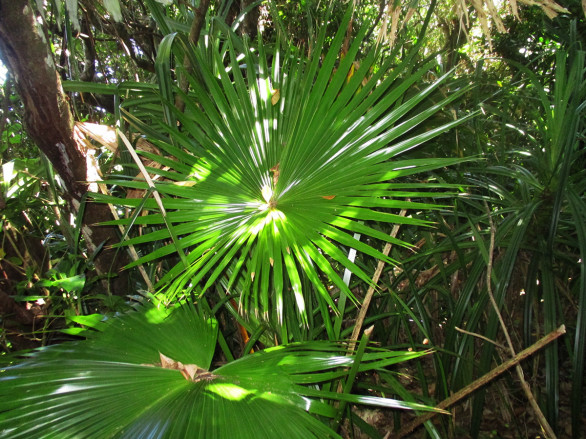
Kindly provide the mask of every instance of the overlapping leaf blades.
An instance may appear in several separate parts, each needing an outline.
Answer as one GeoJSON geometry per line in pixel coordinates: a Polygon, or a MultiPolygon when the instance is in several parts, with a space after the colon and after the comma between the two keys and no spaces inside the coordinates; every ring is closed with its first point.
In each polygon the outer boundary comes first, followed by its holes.
{"type": "MultiPolygon", "coordinates": [[[[166,36],[159,53],[159,72],[166,124],[134,116],[141,111],[140,102],[134,102],[126,116],[128,121],[169,157],[143,153],[169,170],[152,170],[168,180],[157,184],[166,212],[131,219],[141,225],[166,225],[163,229],[126,241],[134,245],[168,239],[169,244],[140,258],[138,264],[181,251],[187,256],[158,283],[172,292],[205,291],[224,275],[229,292],[237,285],[243,308],[268,313],[275,310],[279,320],[283,320],[283,294],[292,291],[302,321],[306,319],[303,279],[310,281],[325,309],[336,307],[324,284],[334,285],[350,298],[354,297],[338,273],[343,267],[366,283],[370,277],[346,256],[350,247],[366,255],[390,261],[378,249],[353,237],[354,232],[379,240],[406,245],[369,226],[369,222],[424,224],[420,220],[391,213],[393,209],[430,209],[437,206],[407,200],[421,195],[421,186],[403,185],[398,193],[390,180],[454,163],[454,160],[390,161],[393,157],[434,137],[461,122],[457,121],[422,132],[414,129],[461,94],[461,90],[426,106],[422,105],[446,78],[421,88],[417,86],[432,65],[427,64],[404,79],[398,79],[411,66],[403,65],[391,69],[391,60],[373,73],[371,69],[378,55],[374,51],[361,61],[360,69],[352,69],[366,29],[361,30],[345,57],[338,61],[346,27],[343,23],[322,60],[318,49],[324,47],[325,31],[315,44],[317,54],[307,61],[290,52],[267,53],[260,42],[258,51],[236,52],[230,38],[222,51],[211,46],[193,51],[176,34],[166,36]],[[166,62],[174,47],[200,67],[196,77],[191,77],[191,94],[185,95],[186,113],[176,111],[166,62]],[[213,55],[212,66],[208,61],[210,50],[213,55]]],[[[98,196],[102,200],[156,211],[155,200],[120,200],[98,196]]],[[[119,180],[110,183],[147,189],[143,182],[119,180]]]]}
{"type": "MultiPolygon", "coordinates": [[[[217,323],[196,312],[195,306],[186,304],[171,312],[150,306],[98,325],[99,331],[90,333],[89,340],[58,345],[33,352],[24,362],[4,369],[0,374],[0,437],[15,439],[37,437],[68,438],[74,437],[125,438],[147,437],[153,438],[206,437],[215,438],[338,437],[336,433],[310,413],[333,418],[338,411],[324,400],[335,399],[384,407],[427,409],[423,406],[389,399],[320,391],[315,384],[345,377],[356,359],[345,355],[345,345],[326,342],[316,342],[277,347],[248,356],[209,371],[216,345],[217,323]]],[[[426,353],[375,351],[364,353],[359,366],[360,371],[383,367],[420,356],[426,353]]]]}

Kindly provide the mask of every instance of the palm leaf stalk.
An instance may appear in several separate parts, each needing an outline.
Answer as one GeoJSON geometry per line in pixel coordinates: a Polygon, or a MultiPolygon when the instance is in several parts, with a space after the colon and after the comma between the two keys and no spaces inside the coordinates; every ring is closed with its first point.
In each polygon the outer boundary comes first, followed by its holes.
{"type": "Polygon", "coordinates": [[[194,437],[232,438],[317,437],[339,437],[328,425],[317,418],[334,419],[339,411],[327,400],[397,409],[432,409],[420,404],[370,396],[320,390],[320,385],[347,377],[349,368],[356,373],[385,367],[424,355],[428,352],[394,352],[378,349],[366,349],[359,358],[345,355],[348,347],[341,343],[313,342],[270,348],[211,369],[218,333],[217,321],[207,317],[193,305],[187,303],[170,309],[151,304],[142,305],[125,315],[100,322],[86,332],[87,340],[61,344],[33,351],[22,362],[8,366],[0,374],[0,437],[13,439],[38,437],[161,438],[194,437]]]}
{"type": "MultiPolygon", "coordinates": [[[[411,201],[427,194],[418,184],[397,186],[391,180],[454,164],[454,159],[396,160],[397,156],[458,125],[460,120],[426,130],[419,128],[428,118],[458,98],[466,89],[458,89],[435,102],[428,98],[448,79],[448,74],[425,86],[423,79],[433,65],[431,61],[412,73],[412,65],[394,66],[393,58],[383,62],[380,69],[372,70],[379,57],[376,51],[369,52],[351,76],[367,27],[361,29],[342,61],[338,57],[351,14],[349,10],[322,61],[320,49],[307,61],[294,51],[277,48],[270,54],[259,40],[257,51],[244,44],[244,52],[236,51],[235,37],[229,36],[222,50],[212,41],[200,48],[191,48],[179,34],[169,34],[162,41],[157,60],[162,110],[148,117],[149,109],[138,99],[124,105],[125,120],[167,155],[163,157],[143,152],[144,156],[167,167],[168,171],[148,170],[166,179],[155,183],[167,213],[159,212],[155,200],[121,199],[96,195],[95,199],[135,208],[142,206],[150,214],[136,218],[136,225],[156,227],[154,231],[131,239],[120,245],[137,245],[164,240],[169,244],[150,252],[129,266],[137,265],[180,252],[186,256],[158,282],[170,299],[188,293],[202,294],[230,273],[225,289],[231,294],[238,290],[241,308],[283,322],[284,295],[293,294],[301,324],[308,324],[303,284],[307,279],[319,300],[324,322],[331,322],[330,312],[337,307],[325,284],[337,287],[345,297],[358,302],[338,272],[345,269],[369,285],[371,276],[348,258],[348,249],[354,249],[367,256],[394,263],[371,243],[376,240],[405,246],[409,245],[378,230],[372,223],[396,223],[420,226],[429,224],[408,214],[405,218],[392,212],[398,209],[435,209],[435,204],[411,201]],[[172,84],[168,66],[172,55],[191,57],[200,70],[190,77],[190,94],[182,96],[187,105],[184,114],[173,107],[174,94],[183,92],[172,84]],[[357,241],[355,232],[370,239],[357,241]],[[408,78],[400,78],[408,70],[408,78]]],[[[148,190],[146,182],[110,179],[110,184],[148,190]]],[[[326,38],[324,29],[314,47],[323,49],[326,38]]],[[[325,323],[329,338],[335,338],[332,323],[325,323]]],[[[126,219],[116,223],[130,225],[126,219]]]]}

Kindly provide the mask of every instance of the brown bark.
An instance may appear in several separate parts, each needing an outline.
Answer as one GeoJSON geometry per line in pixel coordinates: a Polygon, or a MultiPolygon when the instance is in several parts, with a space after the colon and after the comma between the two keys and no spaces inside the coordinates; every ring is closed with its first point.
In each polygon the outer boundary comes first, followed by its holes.
{"type": "MultiPolygon", "coordinates": [[[[247,35],[252,41],[256,38],[258,30],[258,23],[260,15],[260,5],[256,5],[246,12],[240,25],[237,31],[240,35],[247,35]]],[[[232,2],[232,3],[226,17],[226,24],[231,27],[234,23],[235,19],[248,9],[257,0],[241,0],[232,2]]]]}
{"type": "Polygon", "coordinates": [[[4,291],[0,290],[0,315],[9,322],[12,320],[19,325],[32,326],[36,316],[29,310],[17,302],[4,291]]]}
{"type": "MultiPolygon", "coordinates": [[[[65,196],[72,212],[76,214],[79,210],[84,194],[88,191],[86,159],[82,145],[76,142],[73,132],[73,118],[65,95],[43,30],[36,22],[33,11],[28,0],[0,0],[0,57],[14,79],[16,87],[25,108],[25,121],[27,132],[50,161],[63,182],[66,189],[65,196]]],[[[90,255],[104,242],[108,245],[117,241],[117,236],[114,228],[94,226],[99,222],[111,219],[108,205],[89,203],[85,206],[82,232],[90,255]]],[[[94,261],[98,274],[105,275],[111,270],[114,251],[105,249],[100,252],[94,261]]],[[[115,294],[126,294],[124,280],[120,277],[113,285],[115,294]]],[[[126,261],[122,260],[117,267],[126,261]]]]}
{"type": "MultiPolygon", "coordinates": [[[[256,38],[258,29],[258,22],[260,14],[260,6],[258,5],[248,11],[244,17],[241,31],[243,35],[246,35],[252,39],[256,38]]],[[[241,0],[241,12],[243,12],[253,4],[257,0],[241,0]]]]}

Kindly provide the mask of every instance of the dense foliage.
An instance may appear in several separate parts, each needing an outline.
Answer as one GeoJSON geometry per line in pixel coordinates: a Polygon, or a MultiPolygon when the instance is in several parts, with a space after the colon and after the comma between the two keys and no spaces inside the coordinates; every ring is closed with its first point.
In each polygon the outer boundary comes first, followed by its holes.
{"type": "Polygon", "coordinates": [[[490,9],[491,2],[341,2],[299,1],[56,1],[31,3],[50,48],[75,122],[72,136],[86,159],[88,187],[79,209],[52,155],[39,154],[27,125],[31,120],[20,79],[10,75],[12,53],[1,54],[10,71],[2,89],[1,153],[0,346],[0,437],[187,437],[191,432],[202,437],[382,437],[393,430],[400,438],[422,423],[412,437],[523,437],[534,434],[582,437],[586,346],[586,190],[584,142],[586,87],[584,13],[578,0],[541,2],[541,8],[514,2],[490,9]],[[99,225],[118,234],[115,242],[90,243],[95,220],[83,208],[107,205],[112,217],[99,225]],[[511,375],[484,377],[528,347],[532,354],[511,375]],[[421,417],[433,407],[447,408],[454,416],[421,417]],[[548,343],[531,350],[537,340],[549,334],[548,343]],[[469,404],[453,396],[458,390],[470,397],[469,404]],[[108,270],[99,258],[107,252],[108,270]]]}

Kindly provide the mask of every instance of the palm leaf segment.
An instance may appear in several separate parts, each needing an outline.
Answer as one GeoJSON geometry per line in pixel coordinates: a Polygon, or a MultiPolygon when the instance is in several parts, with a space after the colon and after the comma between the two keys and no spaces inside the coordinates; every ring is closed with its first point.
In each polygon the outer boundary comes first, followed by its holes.
{"type": "MultiPolygon", "coordinates": [[[[418,209],[435,207],[402,199],[422,195],[417,186],[400,186],[400,193],[389,180],[454,163],[446,160],[388,160],[444,132],[459,121],[412,135],[408,133],[459,96],[462,90],[414,112],[446,77],[422,89],[414,87],[431,67],[429,63],[403,80],[397,79],[410,67],[404,64],[391,70],[391,59],[369,77],[377,57],[373,50],[354,71],[354,62],[365,33],[363,29],[339,64],[338,57],[349,17],[348,13],[323,60],[317,55],[307,62],[277,49],[270,57],[260,43],[258,51],[236,52],[233,39],[228,39],[223,51],[210,46],[195,51],[183,45],[186,53],[200,69],[198,79],[191,77],[191,94],[183,97],[187,104],[185,114],[174,110],[169,75],[165,70],[172,47],[181,47],[182,40],[174,34],[166,37],[161,46],[159,64],[166,123],[142,120],[127,112],[127,119],[173,159],[144,154],[174,170],[169,172],[155,171],[169,180],[156,185],[168,213],[136,218],[136,224],[165,224],[167,228],[127,241],[136,244],[166,239],[174,242],[143,257],[137,264],[188,249],[186,257],[158,283],[177,291],[205,291],[222,276],[228,291],[239,285],[243,307],[264,312],[275,309],[282,320],[284,291],[292,291],[302,319],[306,315],[302,283],[308,278],[324,304],[335,306],[323,283],[325,278],[352,299],[352,294],[337,272],[344,267],[367,283],[370,277],[346,256],[350,247],[371,257],[389,260],[371,245],[353,238],[354,233],[384,241],[400,242],[369,226],[368,222],[423,224],[415,219],[390,213],[389,209],[407,208],[418,209]],[[176,129],[178,120],[183,128],[176,129]]],[[[157,209],[154,200],[126,200],[126,205],[157,209]]],[[[314,47],[323,48],[326,35],[323,31],[314,47]]],[[[118,184],[136,187],[138,182],[112,181],[118,184]]],[[[140,104],[133,109],[138,115],[140,104]]]]}
{"type": "MultiPolygon", "coordinates": [[[[216,345],[217,322],[198,313],[194,306],[188,304],[171,311],[151,306],[99,324],[86,341],[60,344],[36,351],[21,363],[0,370],[0,437],[13,439],[46,437],[57,438],[85,437],[90,438],[270,438],[278,437],[313,438],[338,437],[334,431],[311,414],[334,418],[338,412],[322,398],[377,405],[389,408],[430,409],[421,405],[374,397],[319,391],[316,384],[344,377],[355,360],[345,354],[345,346],[328,342],[283,346],[259,352],[209,371],[216,345]]],[[[384,367],[425,354],[409,352],[391,352],[378,350],[364,353],[358,371],[384,367]]]]}

